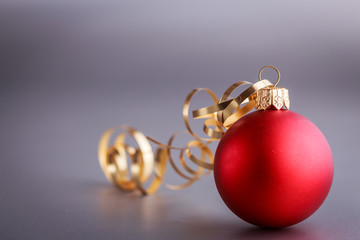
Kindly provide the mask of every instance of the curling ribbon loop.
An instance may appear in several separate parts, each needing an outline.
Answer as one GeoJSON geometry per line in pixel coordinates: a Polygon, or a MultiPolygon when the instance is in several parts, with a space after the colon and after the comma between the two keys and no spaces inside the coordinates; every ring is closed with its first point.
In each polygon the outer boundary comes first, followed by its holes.
{"type": "Polygon", "coordinates": [[[212,142],[220,140],[227,129],[243,116],[254,108],[256,93],[261,89],[268,87],[274,87],[272,83],[265,79],[261,80],[261,73],[264,68],[274,68],[278,73],[280,79],[280,74],[276,68],[271,66],[265,66],[259,73],[260,80],[253,84],[246,81],[240,81],[230,86],[219,99],[216,96],[212,91],[206,88],[197,88],[190,92],[186,98],[183,108],[183,117],[187,133],[194,138],[187,143],[185,147],[181,148],[172,146],[174,139],[181,133],[176,133],[172,135],[167,144],[161,143],[150,137],[146,137],[143,133],[129,126],[123,126],[119,128],[112,128],[106,131],[100,139],[98,152],[100,165],[106,176],[109,181],[122,190],[127,191],[139,190],[144,195],[151,194],[157,191],[163,182],[168,162],[178,175],[186,180],[185,184],[177,185],[164,184],[167,188],[175,190],[182,189],[191,185],[202,176],[210,173],[213,168],[214,157],[212,152],[209,147],[212,142]],[[203,130],[208,137],[204,138],[197,135],[192,129],[189,122],[189,115],[190,103],[193,97],[200,91],[204,91],[208,93],[214,101],[214,105],[192,111],[192,117],[195,119],[205,119],[204,123],[203,130]],[[230,95],[238,88],[245,85],[251,85],[235,98],[229,99],[230,95]],[[171,152],[176,150],[179,151],[179,158],[182,171],[175,163],[171,152]],[[127,137],[133,138],[138,146],[136,147],[129,146],[125,141],[127,137]],[[200,149],[200,157],[195,156],[190,149],[195,148],[200,149]],[[186,159],[191,161],[198,167],[194,170],[188,164],[186,159]],[[150,141],[158,146],[154,154],[150,141]],[[114,145],[110,145],[110,141],[115,135],[114,145]],[[114,134],[121,129],[121,134],[116,135],[114,134]],[[147,187],[143,186],[146,182],[147,187]],[[151,177],[151,181],[147,183],[151,177]]]}

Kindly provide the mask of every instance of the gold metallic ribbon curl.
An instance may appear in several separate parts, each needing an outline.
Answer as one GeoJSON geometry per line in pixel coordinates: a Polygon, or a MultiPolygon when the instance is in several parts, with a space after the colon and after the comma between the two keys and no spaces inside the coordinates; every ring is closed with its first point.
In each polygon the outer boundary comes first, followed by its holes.
{"type": "Polygon", "coordinates": [[[260,72],[259,77],[259,81],[253,84],[246,81],[240,81],[230,86],[219,99],[216,96],[212,91],[206,88],[197,88],[190,92],[186,98],[183,107],[183,117],[187,133],[193,138],[184,147],[180,148],[172,146],[174,139],[181,133],[176,133],[171,136],[167,144],[161,143],[150,137],[146,137],[143,133],[130,126],[124,126],[117,128],[112,128],[107,130],[100,139],[98,152],[100,165],[108,180],[120,189],[126,191],[131,191],[138,190],[144,195],[155,193],[159,188],[163,182],[168,163],[176,173],[186,181],[180,185],[163,184],[169,189],[178,190],[190,186],[202,176],[210,173],[213,168],[214,155],[209,147],[210,143],[220,140],[224,133],[239,119],[254,108],[255,102],[255,94],[261,89],[274,86],[271,82],[265,79],[261,80],[261,72],[265,68],[274,68],[279,73],[277,69],[271,66],[265,66],[260,72]],[[214,105],[202,108],[192,111],[192,117],[195,119],[204,119],[203,130],[207,137],[201,137],[194,132],[191,127],[189,121],[189,113],[191,100],[195,95],[202,91],[208,93],[214,102],[214,105]],[[251,85],[233,99],[229,99],[231,94],[240,87],[247,85],[251,85]],[[179,151],[179,161],[181,168],[176,164],[172,156],[172,151],[179,151]],[[126,143],[126,138],[131,138],[137,143],[136,147],[131,146],[126,143]],[[197,157],[192,151],[196,147],[200,152],[197,157]],[[196,169],[194,169],[188,164],[189,160],[196,165],[196,169]],[[158,147],[154,153],[151,142],[158,147]],[[114,139],[112,144],[109,142],[114,139]]]}

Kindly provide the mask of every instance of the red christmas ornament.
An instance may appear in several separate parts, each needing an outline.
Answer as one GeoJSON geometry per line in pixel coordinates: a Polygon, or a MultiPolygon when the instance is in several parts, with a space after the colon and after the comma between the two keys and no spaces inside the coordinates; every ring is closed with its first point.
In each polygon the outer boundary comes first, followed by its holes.
{"type": "Polygon", "coordinates": [[[325,199],[331,187],[333,176],[333,160],[331,150],[326,139],[319,129],[308,119],[294,112],[287,110],[277,110],[272,110],[257,111],[247,115],[239,120],[232,126],[228,130],[222,138],[216,150],[214,166],[214,175],[217,188],[222,198],[231,211],[244,220],[252,224],[264,227],[286,227],[300,222],[312,215],[321,205],[325,199]]]}
{"type": "Polygon", "coordinates": [[[99,160],[102,168],[108,179],[121,189],[127,191],[138,190],[145,195],[155,193],[163,181],[168,161],[177,174],[188,181],[180,185],[165,185],[171,189],[177,190],[187,187],[209,172],[203,169],[213,170],[217,188],[226,205],[238,216],[249,223],[264,227],[285,227],[301,222],[312,214],[321,206],[331,187],[333,176],[333,160],[331,150],[324,135],[313,123],[304,117],[288,110],[290,105],[288,89],[275,87],[280,80],[280,72],[275,66],[264,66],[259,73],[259,81],[255,83],[240,81],[229,86],[219,100],[211,90],[204,88],[195,89],[187,95],[183,108],[183,117],[188,133],[194,138],[181,148],[171,146],[178,133],[173,134],[166,145],[161,143],[128,126],[123,127],[124,132],[116,136],[114,144],[109,146],[110,138],[117,128],[112,128],[105,132],[99,143],[99,160]],[[189,121],[189,108],[191,100],[196,93],[201,91],[207,92],[216,104],[192,111],[192,118],[197,119],[205,119],[203,129],[208,138],[202,138],[192,131],[189,121]],[[278,74],[278,79],[274,85],[268,80],[261,78],[262,70],[272,67],[278,74]],[[184,170],[183,172],[177,167],[171,155],[171,150],[180,150],[180,163],[184,170]],[[235,98],[230,98],[231,93],[239,87],[252,84],[235,98]],[[214,159],[209,144],[220,139],[214,159]],[[125,140],[126,136],[131,137],[137,142],[137,147],[129,146],[125,140]],[[185,157],[199,167],[195,170],[187,165],[185,157]],[[159,146],[156,153],[153,152],[149,140],[159,146]],[[193,147],[201,151],[200,156],[192,153],[193,147]],[[260,111],[247,114],[254,107],[260,111]],[[143,184],[150,181],[146,188],[143,184]],[[131,159],[129,167],[128,155],[131,159]]]}

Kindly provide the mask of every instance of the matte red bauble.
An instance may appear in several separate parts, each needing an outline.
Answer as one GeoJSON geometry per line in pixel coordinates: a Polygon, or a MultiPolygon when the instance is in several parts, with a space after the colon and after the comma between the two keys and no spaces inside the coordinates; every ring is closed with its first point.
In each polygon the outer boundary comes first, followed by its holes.
{"type": "Polygon", "coordinates": [[[123,191],[139,190],[144,196],[158,191],[163,181],[168,163],[176,173],[188,182],[178,185],[166,185],[169,189],[178,190],[189,186],[213,169],[217,188],[226,205],[239,217],[254,225],[273,228],[289,226],[300,222],[312,215],[323,203],[331,187],[334,168],[331,150],[326,139],[319,129],[310,121],[297,113],[289,111],[290,103],[288,89],[276,86],[280,80],[280,71],[275,66],[264,66],[258,74],[259,81],[255,83],[244,81],[237,82],[228,87],[219,100],[212,91],[206,88],[196,88],[187,95],[183,107],[183,118],[187,131],[191,138],[185,147],[179,148],[172,145],[178,133],[172,135],[166,145],[144,135],[140,131],[128,126],[122,127],[123,132],[114,138],[114,145],[109,144],[117,128],[112,128],[105,132],[99,142],[99,158],[100,164],[107,178],[123,191]],[[203,127],[206,138],[198,136],[191,128],[189,121],[190,103],[194,95],[201,91],[208,93],[216,104],[191,111],[194,119],[205,119],[203,127]],[[275,84],[261,77],[262,70],[270,68],[276,70],[278,78],[275,84]],[[172,150],[180,151],[179,159],[183,170],[179,169],[172,159],[172,150]],[[229,97],[235,90],[246,85],[251,85],[234,98],[229,97]],[[214,157],[208,144],[220,140],[214,157]],[[131,137],[138,144],[134,148],[126,143],[125,137],[131,137]],[[191,169],[185,159],[191,160],[197,166],[197,170],[191,169]],[[150,142],[158,145],[157,152],[153,152],[150,142]],[[202,154],[193,154],[192,149],[196,149],[202,154]],[[254,108],[258,110],[247,115],[254,108]]]}
{"type": "Polygon", "coordinates": [[[287,110],[265,110],[251,113],[242,118],[229,128],[220,141],[215,154],[214,175],[217,188],[226,205],[240,218],[254,225],[265,227],[283,227],[292,225],[300,222],[312,215],[323,203],[331,187],[333,176],[333,160],[331,150],[326,139],[319,129],[308,119],[294,112],[287,110]]]}

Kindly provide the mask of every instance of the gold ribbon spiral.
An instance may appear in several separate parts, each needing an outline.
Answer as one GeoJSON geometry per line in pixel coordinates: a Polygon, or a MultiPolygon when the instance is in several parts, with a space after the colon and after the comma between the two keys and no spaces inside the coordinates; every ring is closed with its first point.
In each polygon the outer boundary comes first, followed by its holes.
{"type": "Polygon", "coordinates": [[[178,175],[186,180],[185,184],[177,185],[164,184],[168,189],[178,190],[184,188],[192,184],[202,176],[210,173],[213,168],[214,157],[212,152],[209,147],[210,143],[220,140],[227,129],[243,116],[254,108],[255,104],[256,93],[261,89],[268,87],[274,87],[272,83],[265,79],[261,80],[261,72],[266,68],[272,68],[277,71],[279,77],[277,83],[280,79],[280,73],[274,66],[266,66],[259,72],[259,81],[253,84],[246,81],[240,81],[230,86],[219,99],[216,96],[212,91],[206,88],[198,88],[191,91],[186,98],[183,107],[183,117],[187,133],[194,139],[187,143],[185,147],[179,148],[172,146],[174,140],[180,133],[173,134],[166,145],[146,136],[139,131],[129,126],[124,126],[107,130],[100,139],[98,152],[100,165],[109,181],[122,190],[127,191],[139,190],[144,195],[151,194],[157,191],[163,182],[168,162],[178,175]],[[205,119],[203,127],[203,130],[208,137],[204,138],[199,136],[193,132],[189,122],[189,115],[190,103],[195,94],[202,91],[207,92],[214,101],[214,105],[192,111],[192,117],[195,119],[205,119]],[[245,85],[251,85],[235,98],[229,99],[230,95],[238,88],[245,85]],[[171,153],[175,150],[179,152],[179,159],[182,170],[176,165],[171,153]],[[125,141],[128,136],[137,142],[138,147],[133,147],[129,145],[125,141]],[[195,148],[200,150],[200,156],[195,156],[191,150],[195,148]],[[186,159],[191,161],[197,166],[196,170],[190,167],[186,159]],[[150,142],[154,143],[158,146],[154,154],[150,142]],[[114,142],[110,146],[110,141],[114,136],[114,142]],[[122,131],[117,135],[113,135],[120,130],[122,131]],[[148,180],[152,177],[151,181],[148,180]]]}

